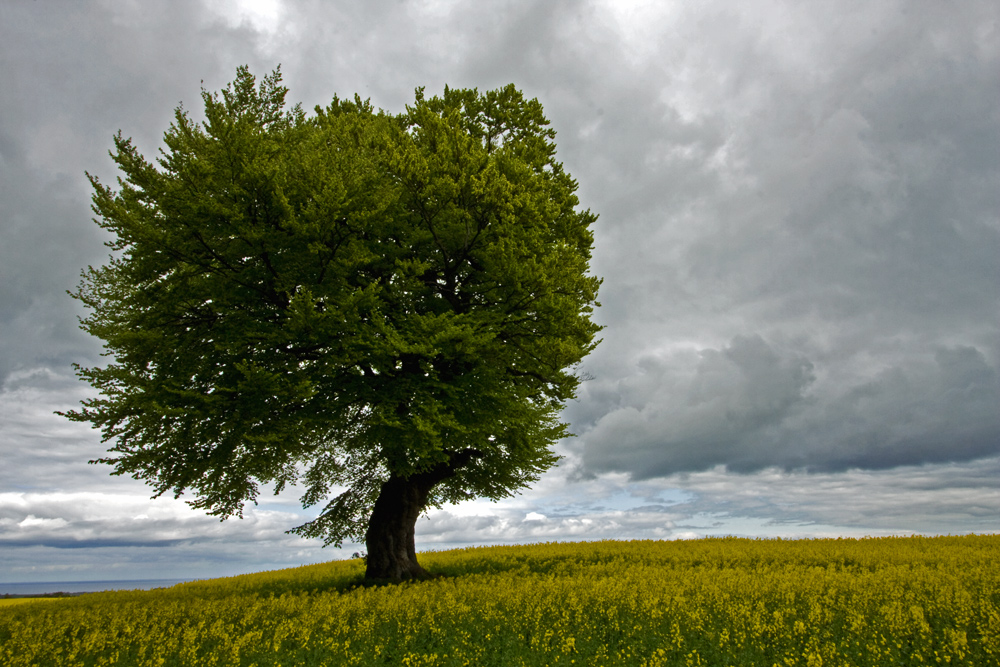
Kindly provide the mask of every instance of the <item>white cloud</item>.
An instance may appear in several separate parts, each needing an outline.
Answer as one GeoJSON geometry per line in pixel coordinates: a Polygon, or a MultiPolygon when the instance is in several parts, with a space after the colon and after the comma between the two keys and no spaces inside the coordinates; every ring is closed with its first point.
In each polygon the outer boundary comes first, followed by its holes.
{"type": "Polygon", "coordinates": [[[718,467],[703,472],[678,474],[630,484],[622,475],[602,475],[584,480],[572,475],[577,461],[571,460],[543,477],[537,486],[515,499],[498,503],[474,501],[429,512],[427,519],[418,522],[417,540],[419,549],[435,549],[467,544],[618,539],[684,539],[723,535],[794,538],[886,536],[892,535],[996,532],[995,517],[1000,508],[1000,457],[971,463],[902,467],[891,470],[826,473],[787,472],[772,468],[749,474],[735,474],[718,467]],[[544,509],[545,520],[525,520],[544,509]]]}
{"type": "Polygon", "coordinates": [[[288,20],[288,12],[285,1],[279,0],[213,0],[202,5],[209,14],[233,31],[248,29],[252,32],[257,48],[261,53],[271,57],[281,56],[293,44],[298,32],[288,20]]]}
{"type": "Polygon", "coordinates": [[[60,518],[50,519],[42,518],[38,518],[31,514],[26,517],[17,524],[18,528],[23,529],[40,528],[50,530],[57,530],[66,526],[68,522],[60,518]]]}

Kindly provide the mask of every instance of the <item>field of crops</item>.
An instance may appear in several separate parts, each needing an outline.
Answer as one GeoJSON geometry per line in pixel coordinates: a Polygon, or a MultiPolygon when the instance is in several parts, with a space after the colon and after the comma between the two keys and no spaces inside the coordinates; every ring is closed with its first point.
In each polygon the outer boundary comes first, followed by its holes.
{"type": "Polygon", "coordinates": [[[61,599],[56,597],[38,597],[34,598],[28,597],[23,598],[6,598],[0,599],[0,607],[37,602],[42,602],[61,599]]]}
{"type": "Polygon", "coordinates": [[[1000,535],[955,537],[780,541],[727,538],[679,542],[604,542],[480,548],[420,554],[422,565],[448,577],[397,586],[360,587],[361,561],[348,561],[179,585],[166,590],[100,593],[42,603],[0,607],[0,664],[9,666],[172,665],[284,665],[696,665],[817,666],[950,664],[986,666],[1000,663],[1000,535]]]}

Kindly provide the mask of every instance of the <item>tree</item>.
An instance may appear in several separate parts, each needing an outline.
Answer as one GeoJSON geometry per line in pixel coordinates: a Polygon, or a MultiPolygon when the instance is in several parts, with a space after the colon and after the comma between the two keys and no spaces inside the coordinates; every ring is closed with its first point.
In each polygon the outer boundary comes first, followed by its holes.
{"type": "Polygon", "coordinates": [[[601,279],[588,275],[594,214],[577,210],[576,183],[555,159],[554,135],[537,100],[528,100],[512,85],[482,94],[473,89],[444,89],[443,96],[427,98],[421,88],[403,114],[389,115],[355,96],[305,114],[299,105],[287,110],[279,68],[259,83],[244,66],[221,94],[202,91],[205,121],[198,123],[179,106],[155,165],[118,132],[111,155],[122,173],[117,192],[89,174],[97,223],[114,235],[108,264],[85,270],[75,296],[90,310],[80,327],[103,340],[110,364],[77,370],[100,394],[64,416],[99,427],[112,455],[96,460],[152,485],[156,494],[193,492],[190,504],[223,518],[235,515],[269,483],[279,493],[288,483],[304,486],[303,507],[328,501],[319,516],[292,531],[336,544],[364,539],[368,550],[367,577],[395,579],[426,576],[414,554],[414,522],[427,507],[472,497],[502,498],[529,484],[556,461],[550,446],[568,434],[558,415],[581,381],[574,368],[596,346],[599,327],[590,320],[601,279]]]}

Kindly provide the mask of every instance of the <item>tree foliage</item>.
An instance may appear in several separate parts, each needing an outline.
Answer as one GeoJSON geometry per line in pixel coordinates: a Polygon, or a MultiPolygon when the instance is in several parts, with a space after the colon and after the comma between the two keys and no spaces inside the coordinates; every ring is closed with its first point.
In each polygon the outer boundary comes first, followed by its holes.
{"type": "Polygon", "coordinates": [[[114,235],[108,264],[86,270],[75,296],[91,310],[81,327],[104,341],[110,364],[77,370],[100,394],[66,416],[100,427],[110,455],[97,461],[153,485],[156,493],[194,494],[191,504],[221,517],[241,514],[244,502],[256,500],[263,484],[302,486],[304,507],[327,502],[318,518],[294,530],[335,544],[362,539],[375,501],[387,479],[436,474],[428,503],[438,504],[473,497],[503,498],[528,484],[557,460],[549,448],[568,433],[558,414],[580,382],[574,366],[596,346],[599,327],[590,320],[601,280],[588,274],[596,215],[578,210],[577,185],[555,158],[554,135],[537,100],[527,100],[513,85],[487,92],[446,88],[439,98],[417,90],[414,103],[398,115],[376,110],[368,101],[336,99],[310,116],[299,107],[287,108],[279,69],[257,82],[245,66],[222,94],[203,91],[204,122],[196,122],[179,107],[155,164],[119,133],[112,156],[123,175],[116,190],[91,177],[97,223],[114,235]]]}

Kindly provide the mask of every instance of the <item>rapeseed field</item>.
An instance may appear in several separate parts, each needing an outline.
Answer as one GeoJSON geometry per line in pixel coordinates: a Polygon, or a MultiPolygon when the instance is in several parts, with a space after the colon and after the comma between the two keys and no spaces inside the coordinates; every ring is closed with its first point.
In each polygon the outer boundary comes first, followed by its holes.
{"type": "Polygon", "coordinates": [[[128,665],[144,666],[443,665],[632,665],[648,667],[674,665],[793,667],[884,665],[1000,665],[1000,535],[785,541],[724,538],[680,542],[616,541],[477,548],[420,554],[422,565],[447,577],[399,585],[361,587],[362,562],[347,561],[185,584],[162,590],[100,593],[36,604],[0,607],[0,664],[10,667],[128,665]]]}

